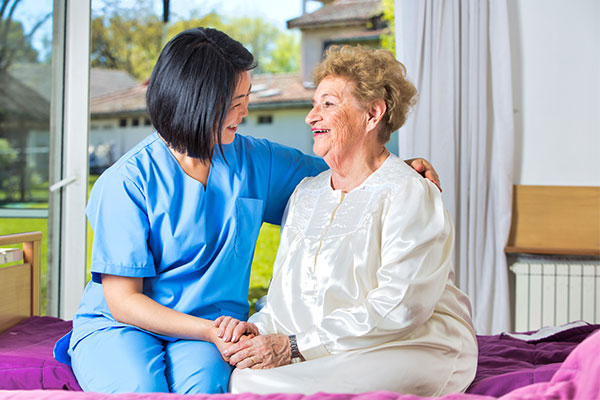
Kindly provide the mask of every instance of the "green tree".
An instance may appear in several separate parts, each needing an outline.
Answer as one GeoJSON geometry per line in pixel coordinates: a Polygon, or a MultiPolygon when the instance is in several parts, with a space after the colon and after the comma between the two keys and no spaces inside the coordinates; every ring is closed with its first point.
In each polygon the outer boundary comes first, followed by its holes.
{"type": "Polygon", "coordinates": [[[149,76],[162,46],[163,34],[163,24],[159,17],[149,11],[151,3],[147,0],[140,0],[131,8],[122,8],[110,2],[104,7],[102,15],[95,15],[92,20],[92,31],[91,66],[124,70],[140,80],[149,76]]]}
{"type": "Polygon", "coordinates": [[[395,55],[395,31],[394,8],[394,0],[382,0],[383,21],[387,22],[388,30],[381,36],[381,42],[382,48],[392,51],[395,55]]]}
{"type": "Polygon", "coordinates": [[[271,57],[271,53],[275,46],[275,41],[281,33],[275,26],[259,17],[238,17],[228,20],[223,27],[223,31],[232,37],[244,44],[247,49],[251,51],[258,63],[257,72],[265,72],[264,68],[270,61],[271,57]]]}
{"type": "Polygon", "coordinates": [[[22,23],[13,19],[14,14],[22,0],[1,0],[0,5],[0,71],[6,71],[14,62],[36,62],[38,58],[38,53],[33,47],[31,43],[33,34],[51,17],[51,13],[43,17],[26,33],[22,23]]]}
{"type": "Polygon", "coordinates": [[[12,195],[18,188],[18,181],[14,169],[18,154],[17,150],[13,149],[8,139],[0,138],[0,201],[10,199],[12,195]]]}
{"type": "Polygon", "coordinates": [[[274,44],[275,46],[270,55],[270,59],[264,67],[265,72],[279,73],[288,72],[294,72],[298,71],[300,62],[300,40],[297,34],[289,33],[281,33],[276,39],[274,44]]]}
{"type": "Polygon", "coordinates": [[[94,10],[92,22],[92,39],[91,66],[125,70],[139,80],[148,79],[162,47],[168,40],[183,30],[199,26],[212,27],[223,31],[239,41],[253,53],[258,63],[257,72],[286,72],[298,70],[299,62],[299,38],[295,35],[281,32],[277,27],[261,18],[241,17],[225,18],[213,11],[201,13],[197,10],[192,11],[189,18],[178,20],[165,25],[160,17],[152,13],[151,0],[139,0],[126,8],[116,0],[104,0],[103,8],[94,10]]]}

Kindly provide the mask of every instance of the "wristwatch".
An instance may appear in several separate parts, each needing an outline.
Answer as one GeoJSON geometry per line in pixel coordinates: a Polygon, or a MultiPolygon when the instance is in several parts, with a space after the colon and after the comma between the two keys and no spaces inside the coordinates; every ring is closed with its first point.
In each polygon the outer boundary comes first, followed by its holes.
{"type": "Polygon", "coordinates": [[[291,363],[297,363],[302,361],[302,357],[298,349],[296,337],[296,335],[289,335],[289,339],[291,351],[291,363]]]}

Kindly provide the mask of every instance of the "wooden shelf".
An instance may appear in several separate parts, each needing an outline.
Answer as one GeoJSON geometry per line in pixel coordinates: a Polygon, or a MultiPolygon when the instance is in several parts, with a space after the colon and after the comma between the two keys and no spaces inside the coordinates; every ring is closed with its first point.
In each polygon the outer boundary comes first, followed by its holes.
{"type": "Polygon", "coordinates": [[[535,186],[515,185],[513,193],[513,205],[511,230],[508,242],[505,249],[506,253],[556,254],[563,255],[588,255],[593,256],[600,255],[600,187],[578,186],[535,186]]]}

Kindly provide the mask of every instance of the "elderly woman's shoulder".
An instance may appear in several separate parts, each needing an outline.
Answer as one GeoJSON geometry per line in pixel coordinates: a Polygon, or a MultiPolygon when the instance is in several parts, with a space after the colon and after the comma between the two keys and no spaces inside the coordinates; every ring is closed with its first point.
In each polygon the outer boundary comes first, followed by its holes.
{"type": "Polygon", "coordinates": [[[433,183],[426,179],[417,172],[404,161],[392,153],[390,156],[382,166],[376,179],[371,183],[375,185],[382,185],[391,187],[395,190],[411,189],[416,190],[419,188],[426,192],[432,191],[434,194],[439,192],[437,188],[433,183]]]}

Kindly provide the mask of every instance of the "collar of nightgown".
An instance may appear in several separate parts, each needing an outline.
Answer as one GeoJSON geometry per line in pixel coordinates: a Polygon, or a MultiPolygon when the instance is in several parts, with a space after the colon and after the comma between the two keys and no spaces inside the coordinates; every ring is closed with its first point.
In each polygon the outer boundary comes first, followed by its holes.
{"type": "Polygon", "coordinates": [[[343,197],[346,194],[356,190],[359,190],[366,185],[373,176],[377,174],[377,172],[381,170],[384,165],[392,158],[392,153],[389,153],[386,158],[379,167],[364,179],[361,183],[351,190],[347,192],[344,192],[340,189],[334,189],[332,181],[332,170],[328,169],[326,172],[328,175],[329,188],[332,192],[339,193],[338,195],[343,197]]]}

